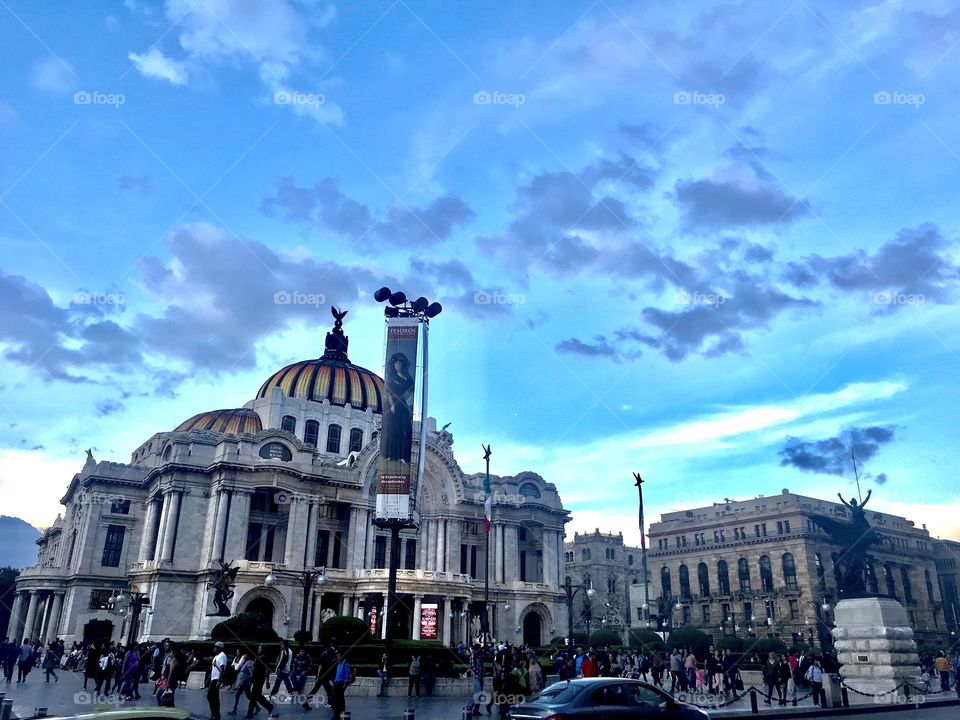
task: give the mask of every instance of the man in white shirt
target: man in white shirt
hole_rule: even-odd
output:
[[[224,644],[219,641],[214,644],[215,654],[212,661],[209,686],[207,695],[208,703],[210,708],[212,720],[221,720],[220,711],[220,698],[219,693],[223,671],[228,663],[228,659],[224,651]]]

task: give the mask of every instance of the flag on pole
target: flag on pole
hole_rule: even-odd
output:
[[[641,535],[641,547],[644,552],[645,550],[645,533],[644,514],[642,488],[642,483],[644,482],[639,473],[634,472],[633,474],[636,480],[635,484],[639,490],[639,524]]]
[[[484,458],[487,463],[487,469],[484,480],[484,496],[485,494],[484,505],[485,532],[489,533],[491,527],[492,513],[492,493],[489,476],[489,460],[491,452],[489,445],[483,446],[485,453]]]

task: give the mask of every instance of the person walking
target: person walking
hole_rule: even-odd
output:
[[[155,688],[155,696],[159,707],[175,707],[175,698],[178,681],[182,668],[182,661],[178,654],[174,645],[168,641],[165,646],[166,650],[160,677],[158,678]]]
[[[682,680],[681,676],[682,666],[682,657],[679,650],[675,649],[671,654],[669,664],[671,678],[670,695],[674,693],[679,685],[682,690]]]
[[[762,667],[762,678],[767,690],[766,697],[764,700],[764,704],[771,704],[771,699],[774,688],[776,688],[782,702],[782,694],[779,683],[779,668],[775,653],[769,653],[768,660]]]
[[[941,692],[948,692],[950,688],[950,669],[946,654],[940,650],[934,662],[934,670],[938,673],[940,680],[940,686]]]
[[[332,679],[335,668],[335,659],[337,654],[335,648],[331,647],[321,653],[315,684],[301,706],[306,710],[311,709],[311,702],[316,696],[321,686],[324,690],[326,700],[324,704],[330,707],[330,699],[333,693]]]
[[[437,673],[435,660],[432,655],[428,654],[421,660],[421,680],[427,697],[432,697],[436,682]]]
[[[58,647],[55,643],[51,642],[44,656],[42,664],[42,668],[45,672],[45,682],[49,683],[51,675],[57,683],[58,678],[54,670],[59,666],[60,658],[58,651]]]
[[[84,668],[84,678],[83,689],[87,691],[87,683],[92,680],[95,684],[99,670],[99,661],[101,653],[98,643],[94,642],[88,647],[85,667]]]
[[[28,638],[24,638],[19,650],[18,657],[18,678],[17,683],[21,683],[26,682],[27,677],[33,665],[33,648]]]
[[[377,673],[380,680],[379,690],[376,697],[386,697],[389,684],[389,657],[388,653],[383,653],[379,663]]]
[[[261,644],[257,650],[257,655],[253,663],[251,674],[250,698],[246,715],[246,720],[251,720],[258,705],[262,706],[268,710],[268,717],[272,719],[274,706],[263,694],[264,687],[267,683],[269,670],[264,655],[264,649]]]
[[[783,655],[779,655],[777,663],[778,667],[778,678],[779,690],[781,698],[780,705],[786,705],[788,696],[792,686],[793,692],[793,698],[796,699],[796,689],[793,683],[791,668],[787,660]]]
[[[413,694],[414,688],[416,691],[416,696],[420,697],[420,685],[421,667],[420,656],[412,656],[410,664],[408,668],[408,698]]]
[[[543,689],[544,681],[543,671],[537,659],[533,657],[529,659],[528,675],[529,693],[534,694]]]
[[[485,677],[485,666],[481,646],[475,643],[472,650],[470,660],[470,668],[474,693],[473,694],[472,707],[471,711],[473,715],[480,715],[480,707],[483,694],[484,681]]]
[[[140,674],[140,655],[135,645],[131,643],[123,657],[122,669],[123,673],[123,682],[121,688],[121,692],[125,700],[132,700],[134,691]]]
[[[305,686],[310,668],[311,664],[311,659],[305,647],[301,647],[293,659],[290,675],[291,683],[295,692],[298,696],[304,692]]]
[[[290,679],[290,673],[293,657],[292,651],[287,640],[282,640],[281,647],[275,670],[276,677],[275,682],[268,699],[272,701],[279,689],[282,682],[289,694],[293,694],[293,688]]]
[[[338,653],[337,658],[338,660],[334,677],[333,688],[333,692],[330,702],[333,713],[331,720],[341,720],[342,714],[346,710],[345,698],[345,694],[347,686],[352,683],[353,679],[352,669],[344,656]]]
[[[238,706],[241,695],[247,696],[248,703],[251,698],[251,692],[252,672],[254,661],[247,653],[238,651],[238,655],[234,661],[235,676],[234,688],[235,696],[232,710],[227,713],[232,716],[237,714]]]
[[[822,671],[818,660],[814,657],[808,667],[805,677],[810,684],[813,702],[815,706],[820,706],[823,692],[823,680]]]
[[[12,680],[14,667],[15,667],[19,657],[19,648],[15,641],[9,641],[5,637],[2,652],[2,660],[4,679],[9,684]]]
[[[228,662],[228,658],[224,650],[224,643],[218,640],[214,645],[215,654],[211,661],[210,676],[210,680],[207,693],[207,699],[211,714],[211,720],[221,720],[220,709],[220,689]]]

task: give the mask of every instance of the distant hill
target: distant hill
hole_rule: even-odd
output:
[[[34,542],[41,536],[41,531],[19,518],[0,515],[0,567],[8,566],[18,569],[35,565],[37,561],[37,546]]]

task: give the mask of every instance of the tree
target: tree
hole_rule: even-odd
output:
[[[226,642],[266,643],[275,642],[280,639],[266,617],[262,613],[253,612],[238,614],[214,626],[211,632],[211,639]]]
[[[787,651],[787,647],[783,641],[778,638],[772,637],[763,637],[752,642],[745,648],[748,654],[756,654],[763,660],[768,654],[773,653],[785,654]]]
[[[622,645],[622,638],[620,633],[614,630],[600,629],[592,633],[590,637],[590,645],[596,648],[606,646],[617,646]]]
[[[743,638],[732,636],[725,636],[716,641],[715,646],[718,650],[724,651],[729,649],[736,654],[743,652],[744,642]]]
[[[11,567],[2,567],[0,570],[0,628],[6,629],[9,625],[11,610],[14,600],[15,581],[19,571]]]
[[[657,633],[649,629],[635,629],[630,631],[629,640],[630,647],[648,652],[663,652],[666,648],[664,641]]]
[[[323,623],[321,633],[323,642],[341,647],[350,647],[369,637],[370,627],[363,619],[350,616],[338,616],[329,619]]]
[[[668,640],[668,645],[671,650],[678,648],[692,650],[694,654],[697,658],[704,659],[709,651],[710,639],[705,633],[692,626],[687,625],[674,629],[670,634]]]

